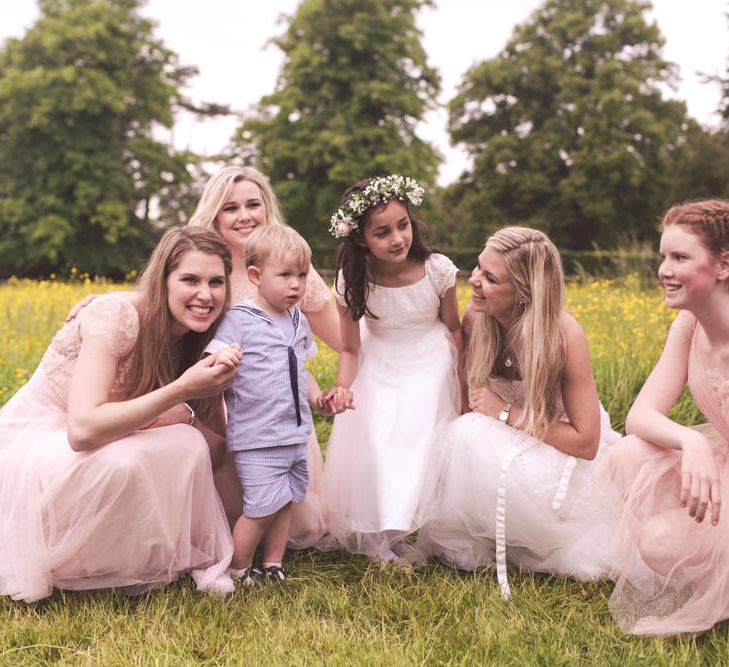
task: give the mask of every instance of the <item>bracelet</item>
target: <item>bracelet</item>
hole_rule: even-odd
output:
[[[189,424],[190,426],[194,426],[196,422],[196,414],[194,410],[190,404],[186,402],[184,402],[185,407],[189,410],[190,414],[190,419]]]
[[[508,425],[508,420],[513,404],[512,402],[507,402],[503,409],[502,409],[498,415],[498,420],[503,423]]]

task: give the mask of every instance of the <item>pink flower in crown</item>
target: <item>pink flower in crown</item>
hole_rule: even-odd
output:
[[[348,236],[352,228],[351,225],[351,219],[349,222],[345,221],[338,223],[336,230],[336,234],[338,238],[344,237]]]

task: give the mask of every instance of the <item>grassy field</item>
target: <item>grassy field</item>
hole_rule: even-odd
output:
[[[287,587],[239,591],[222,602],[196,593],[188,580],[134,599],[110,590],[85,593],[56,593],[49,600],[29,605],[0,598],[0,664],[157,664],[161,665],[202,664],[497,664],[561,665],[570,664],[729,664],[726,623],[699,638],[643,639],[622,635],[607,612],[610,584],[589,584],[537,575],[511,573],[512,600],[502,601],[493,571],[465,575],[436,564],[414,569],[376,566],[364,557],[306,551],[291,554],[287,564],[291,574]],[[659,291],[642,289],[637,278],[630,277],[620,282],[595,281],[569,285],[568,307],[587,331],[599,393],[616,429],[622,430],[627,409],[658,356],[674,313],[664,308]],[[105,291],[112,286],[81,281],[73,283],[15,281],[0,287],[0,404],[4,403],[29,377],[71,304],[87,293]],[[310,366],[323,387],[332,384],[336,369],[336,355],[323,347]],[[702,420],[690,398],[685,395],[672,414],[686,424]],[[331,424],[320,419],[316,428],[324,444]],[[461,303],[468,301],[466,285],[461,288]]]

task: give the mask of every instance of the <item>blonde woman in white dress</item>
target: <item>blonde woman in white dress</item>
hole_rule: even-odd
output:
[[[559,252],[543,232],[523,227],[506,227],[489,238],[469,281],[474,294],[463,321],[467,349],[466,358],[470,412],[452,422],[441,437],[431,483],[425,488],[423,510],[427,520],[417,539],[420,549],[457,568],[470,570],[495,564],[502,595],[510,596],[506,565],[586,579],[606,576],[608,563],[596,543],[602,538],[600,491],[594,480],[595,460],[616,437],[601,406],[591,370],[587,341],[581,325],[564,309],[564,280]]]

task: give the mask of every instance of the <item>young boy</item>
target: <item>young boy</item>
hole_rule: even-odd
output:
[[[286,576],[282,565],[291,519],[291,502],[302,502],[308,487],[307,440],[313,425],[309,403],[323,414],[333,415],[332,407],[324,399],[316,381],[306,368],[306,361],[316,353],[316,347],[306,318],[295,305],[304,295],[311,254],[308,244],[293,228],[278,223],[259,227],[249,238],[246,247],[246,266],[249,279],[258,289],[256,297],[237,304],[224,317],[206,351],[214,352],[234,342],[241,346],[243,353],[237,376],[225,395],[227,414],[227,446],[232,452],[243,489],[243,514],[236,522],[233,532],[234,548],[231,575],[247,586],[265,580],[284,581]],[[254,567],[252,561],[261,540],[263,544],[263,568]]]

